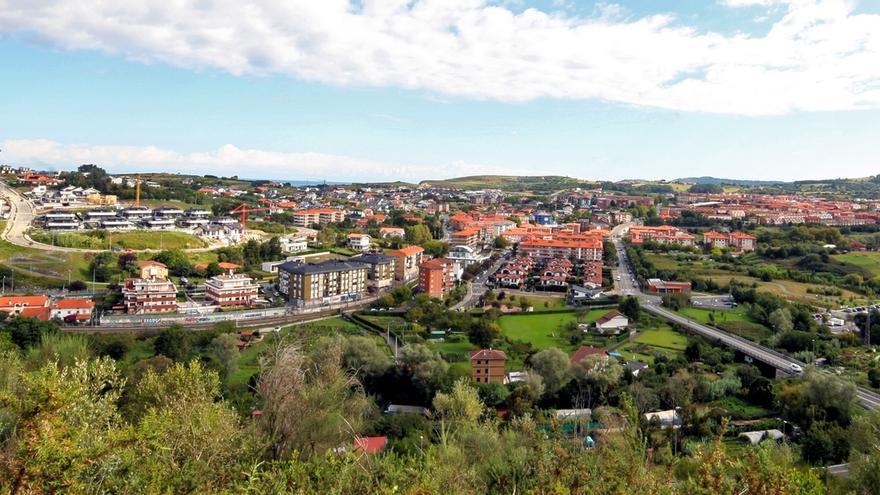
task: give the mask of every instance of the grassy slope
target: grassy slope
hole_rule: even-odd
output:
[[[33,239],[44,243],[69,247],[93,249],[107,249],[111,247],[126,249],[176,249],[199,248],[204,246],[203,242],[191,234],[173,231],[135,231],[107,233],[104,239],[88,232],[78,233],[74,232],[64,233],[58,233],[42,231],[32,233]]]
[[[573,347],[560,330],[567,324],[576,320],[576,312],[542,314],[541,313],[518,316],[508,315],[501,317],[498,322],[505,336],[511,339],[531,343],[536,349],[546,349],[552,347],[557,347],[564,350],[571,350]],[[606,308],[592,310],[587,313],[583,322],[592,322],[610,310]]]

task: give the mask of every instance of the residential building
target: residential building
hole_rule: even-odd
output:
[[[368,267],[367,281],[368,288],[371,293],[375,293],[392,285],[395,277],[395,270],[396,258],[382,253],[369,253],[350,259],[353,261],[366,264]]]
[[[136,314],[155,313],[169,313],[178,311],[177,298],[177,287],[169,280],[161,278],[132,278],[126,280],[122,290],[123,298],[123,303],[128,313]]]
[[[598,318],[594,323],[596,329],[598,333],[610,333],[617,334],[624,330],[629,324],[628,317],[616,310],[612,310]]]
[[[673,226],[658,226],[654,227],[638,226],[632,226],[629,231],[630,240],[634,244],[640,244],[646,241],[652,241],[661,244],[677,244],[685,246],[692,246],[694,243],[694,236]]]
[[[146,260],[139,263],[140,273],[140,278],[147,279],[167,279],[169,274],[167,266],[160,262],[152,260]]]
[[[419,246],[408,246],[397,250],[388,252],[388,255],[395,257],[396,261],[395,266],[395,279],[399,281],[404,281],[413,279],[417,277],[419,273],[419,267],[422,261],[424,249]]]
[[[31,308],[47,308],[49,305],[49,297],[44,295],[37,295],[33,296],[0,296],[0,312],[3,312],[11,314],[21,314],[24,309]]]
[[[451,236],[450,245],[453,246],[465,246],[475,250],[479,248],[481,236],[481,230],[476,227],[471,227],[459,231],[453,232]]]
[[[234,274],[230,269],[229,273],[215,276],[209,279],[205,283],[205,298],[208,303],[223,307],[238,306],[248,306],[253,304],[257,300],[259,290],[258,285],[254,283],[252,278],[245,274]]]
[[[81,322],[90,320],[94,307],[94,302],[89,299],[67,298],[55,302],[50,308],[50,318],[55,319],[55,318],[63,320],[67,322]]]
[[[574,352],[570,358],[570,363],[574,365],[583,360],[589,357],[597,357],[603,360],[607,360],[610,356],[606,350],[599,348],[595,348],[591,346],[581,346],[578,350]]]
[[[348,235],[348,244],[350,248],[356,251],[364,252],[369,250],[371,246],[372,239],[370,235],[363,233],[352,233]]]
[[[455,286],[454,263],[446,258],[433,258],[422,263],[419,267],[419,289],[432,297],[441,298],[450,290]]]
[[[293,212],[293,222],[295,226],[304,227],[309,227],[316,224],[323,225],[330,223],[342,222],[345,218],[345,211],[340,209],[332,208],[320,208],[318,209],[301,210]]]
[[[734,251],[741,252],[754,251],[757,243],[756,237],[742,232],[722,233],[710,231],[703,234],[703,243],[713,248],[729,248]]]
[[[544,259],[547,258],[574,258],[580,261],[602,261],[603,248],[602,241],[598,239],[584,240],[565,240],[532,238],[528,238],[519,243],[519,252],[525,256]]]
[[[379,233],[382,238],[394,237],[403,238],[405,235],[405,229],[397,227],[380,227]]]
[[[506,355],[503,351],[491,349],[472,350],[470,354],[471,370],[471,377],[475,383],[488,383],[492,382],[503,383],[505,379],[505,371]]]
[[[367,289],[368,265],[353,261],[327,261],[317,264],[307,264],[292,262],[284,263],[278,266],[278,289],[290,302],[300,306],[327,304],[357,300],[365,294]]]

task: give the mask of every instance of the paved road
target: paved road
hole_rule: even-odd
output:
[[[494,264],[474,278],[471,281],[468,285],[468,294],[458,303],[450,308],[453,310],[467,310],[474,306],[488,289],[486,283],[491,275],[498,271],[504,263],[510,259],[508,257],[511,251],[509,249],[502,252],[500,257]]]
[[[26,233],[38,215],[35,204],[0,180],[0,196],[6,199],[10,205],[10,214],[0,238],[15,245],[48,251],[59,252],[77,252],[96,253],[108,250],[63,247],[46,244],[34,241],[28,237]],[[215,250],[220,246],[208,246],[210,247],[184,249],[185,252],[201,252]],[[158,252],[160,249],[143,249],[141,250],[130,250],[136,252]]]

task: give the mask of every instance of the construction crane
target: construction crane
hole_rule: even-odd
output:
[[[241,204],[231,210],[230,209],[230,213],[241,213],[241,223],[243,227],[246,227],[246,222],[247,214],[249,213],[261,211],[269,211],[269,208],[251,208],[246,204]]]
[[[135,205],[136,207],[140,207],[140,196],[141,184],[141,180],[139,176],[138,175],[136,179],[135,194]]]

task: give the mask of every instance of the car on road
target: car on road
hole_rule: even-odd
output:
[[[791,363],[790,366],[791,371],[797,374],[799,374],[803,373],[803,368],[799,365],[795,363]]]

